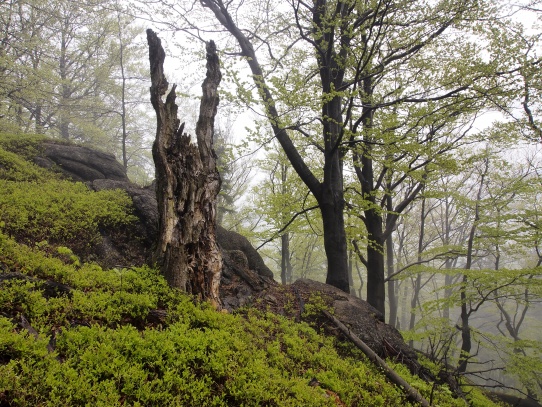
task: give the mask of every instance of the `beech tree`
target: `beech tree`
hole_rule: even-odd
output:
[[[412,272],[416,281],[427,282],[423,291],[415,291],[419,309],[417,326],[407,335],[433,357],[455,367],[454,371],[491,386],[513,386],[510,376],[518,376],[530,394],[539,388],[534,379],[541,366],[536,359],[527,367],[518,368],[529,358],[533,358],[540,348],[535,344],[538,335],[533,306],[540,298],[540,271],[536,249],[536,213],[530,212],[539,192],[537,177],[538,168],[507,160],[507,152],[498,150],[489,142],[486,149],[472,149],[462,156],[461,171],[447,177],[424,193],[426,204],[433,208],[425,222],[424,240],[428,244],[418,253],[423,263],[418,263],[411,257],[411,267],[400,265],[397,278],[408,278]],[[421,200],[402,221],[398,236],[403,236],[403,228],[408,225],[412,214],[427,212]],[[525,336],[520,339],[519,330],[522,326]],[[488,130],[486,140],[492,139]],[[420,227],[419,242],[423,236]],[[413,241],[409,251],[413,253]]]
[[[317,0],[311,3],[296,0],[280,2],[201,0],[202,10],[182,2],[176,8],[164,1],[170,16],[178,16],[176,22],[169,24],[202,39],[206,30],[224,32],[224,48],[228,55],[241,57],[250,71],[252,86],[236,73],[231,78],[238,87],[237,94],[254,109],[256,100],[293,168],[317,201],[322,217],[325,249],[328,265],[326,282],[349,292],[345,217],[345,170],[352,170],[357,180],[355,210],[361,211],[368,235],[366,262],[368,269],[367,300],[381,312],[385,312],[384,243],[393,230],[396,218],[419,194],[429,173],[448,159],[448,153],[469,136],[469,124],[480,110],[503,102],[508,95],[501,84],[507,79],[504,74],[516,60],[503,49],[508,45],[493,39],[492,23],[500,18],[497,3],[464,0],[459,2],[340,1]],[[411,192],[399,200],[393,193],[404,182],[411,186]],[[393,197],[391,209],[385,209],[388,195]],[[315,153],[322,155],[318,160],[307,159]],[[216,22],[210,22],[208,10]]]

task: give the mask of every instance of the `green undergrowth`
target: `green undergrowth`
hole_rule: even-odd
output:
[[[76,252],[94,244],[102,227],[124,227],[132,220],[127,196],[117,192],[99,193],[87,191],[84,185],[63,181],[56,175],[39,168],[29,161],[38,147],[34,139],[4,138],[0,137],[0,316],[0,406],[376,406],[411,406],[403,390],[389,382],[378,369],[350,345],[316,331],[306,323],[296,323],[278,315],[248,307],[232,314],[218,312],[169,287],[155,269],[147,267],[130,267],[106,270],[95,264],[81,261]],[[436,406],[493,406],[491,402],[475,391],[469,395],[470,401],[454,398],[446,387],[432,385],[411,374],[402,365],[394,364],[394,368]],[[319,313],[325,305],[316,301],[306,305],[307,312]]]
[[[339,355],[334,338],[321,335],[306,324],[298,324],[276,315],[247,308],[235,314],[219,313],[206,304],[196,304],[190,297],[169,288],[164,280],[155,270],[146,267],[120,270],[104,270],[93,264],[75,265],[43,252],[39,248],[20,245],[4,234],[0,234],[0,264],[4,273],[21,277],[2,280],[0,287],[0,405],[27,406],[116,405],[151,406],[410,406],[401,389],[389,383],[379,370],[353,350],[350,356],[345,356],[344,346]],[[435,388],[396,365],[403,376],[429,398],[432,393],[434,406],[467,406],[467,401],[451,398],[451,392],[444,387]],[[71,289],[51,297],[46,294],[46,282],[60,282]],[[168,315],[159,324],[149,322],[149,312],[162,309]],[[19,324],[22,315],[37,332],[37,338]],[[484,400],[473,405],[490,406],[490,401]]]
[[[43,141],[48,140],[44,135],[0,133],[0,179],[5,179],[15,181],[28,181],[41,182],[53,179],[60,179],[60,174],[52,169],[44,169],[34,164],[36,158],[42,155],[43,151]]]
[[[13,237],[19,242],[31,245],[69,246],[76,254],[85,255],[92,251],[93,247],[101,242],[100,229],[112,229],[129,225],[136,219],[131,213],[131,200],[124,191],[112,190],[93,192],[85,184],[62,180],[57,173],[40,168],[31,161],[40,151],[39,142],[42,138],[35,136],[19,136],[0,135],[0,209],[0,230]]]
[[[101,241],[100,228],[112,228],[130,224],[136,218],[129,213],[131,205],[131,200],[124,192],[116,190],[107,190],[96,192],[89,190],[86,185],[63,180],[50,180],[42,182],[17,182],[0,179],[0,226],[5,233],[15,237],[17,241],[28,244],[33,244],[45,241],[54,245],[70,245],[73,250],[82,254],[89,252],[93,247]]]

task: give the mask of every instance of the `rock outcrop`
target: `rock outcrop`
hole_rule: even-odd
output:
[[[271,279],[274,277],[272,272],[265,264],[261,256],[248,240],[247,238],[236,232],[227,230],[219,225],[217,233],[218,242],[222,249],[227,251],[234,250],[238,250],[243,252],[247,259],[249,269],[254,271],[260,275]]]
[[[341,322],[350,328],[352,332],[367,344],[374,351],[382,357],[391,356],[406,360],[417,361],[417,356],[413,349],[406,344],[398,330],[385,323],[381,313],[365,301],[327,284],[307,279],[300,279],[288,286],[275,286],[260,294],[255,302],[259,307],[302,320],[305,309],[305,305],[314,301],[314,295],[318,296],[320,302],[325,304]]]
[[[85,182],[92,189],[96,191],[115,189],[124,190],[132,199],[135,214],[140,221],[132,228],[113,235],[107,231],[103,231],[103,240],[101,245],[95,249],[91,260],[96,261],[105,267],[113,267],[138,264],[151,259],[154,244],[158,235],[158,215],[156,194],[154,184],[147,187],[141,187],[129,181],[123,168],[112,155],[76,145],[62,144],[46,141],[43,145],[43,154],[33,160],[40,166],[57,170],[72,180]],[[246,304],[255,295],[274,283],[272,271],[267,267],[259,254],[245,237],[235,232],[227,230],[219,226],[217,233],[218,242],[221,248],[224,260],[224,267],[222,276],[221,297],[226,308],[232,310]]]
[[[150,249],[157,236],[158,218],[157,204],[155,191],[153,185],[146,187],[141,187],[128,181],[123,181],[107,179],[96,179],[87,183],[95,191],[115,189],[120,189],[125,191],[131,198],[133,203],[135,214],[140,219],[139,235],[147,244]]]
[[[329,304],[334,311],[334,315],[374,351],[381,356],[390,356],[405,360],[417,360],[417,356],[413,349],[406,344],[398,330],[385,323],[383,315],[368,303],[335,287],[322,283],[307,279],[299,279],[292,285],[298,292],[307,294],[312,293],[319,293]]]
[[[73,180],[82,182],[93,181],[97,179],[108,179],[128,182],[128,178],[122,165],[116,160],[114,155],[77,145],[56,143],[52,141],[47,141],[42,143],[43,149],[43,154],[35,159],[36,164],[46,168],[57,169]]]

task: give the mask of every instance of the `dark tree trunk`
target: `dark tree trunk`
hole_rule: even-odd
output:
[[[323,222],[324,238],[324,244],[328,265],[328,270],[326,283],[338,288],[348,293],[350,292],[348,276],[348,259],[345,229],[342,204],[335,202],[328,204],[320,204]]]
[[[291,283],[292,277],[292,268],[290,260],[290,247],[289,249],[290,238],[289,233],[284,233],[281,237],[281,281],[283,285]]]
[[[283,285],[288,284],[292,282],[292,272],[290,248],[290,233],[286,232],[281,235],[281,281]],[[280,167],[281,173],[281,193],[285,196],[288,192],[286,185],[287,185],[288,173],[288,166],[282,163]],[[284,224],[289,221],[285,218],[283,220]]]
[[[388,289],[389,311],[389,318],[388,322],[392,327],[397,327],[398,304],[395,285],[396,282],[392,279],[388,281]],[[394,273],[394,267],[393,246],[392,233],[386,238],[386,251],[387,273],[388,277]]]
[[[471,315],[475,310],[469,306],[467,298],[467,290],[469,283],[468,275],[464,274],[462,280],[460,291],[461,305],[461,331],[462,341],[461,352],[458,364],[458,373],[465,373],[470,357],[470,353],[472,346],[472,334],[469,320]],[[484,172],[481,174],[480,183],[476,199],[474,214],[474,220],[469,235],[467,243],[467,248],[465,270],[470,270],[473,262],[474,241],[480,216],[480,204],[486,175],[487,176],[489,165],[489,160],[487,157],[484,162],[485,166]]]
[[[367,135],[360,151],[354,151],[353,156],[353,162],[356,174],[359,181],[363,195],[370,203],[365,211],[364,223],[366,227],[368,235],[367,256],[366,262],[367,274],[367,302],[379,311],[385,316],[385,273],[383,219],[380,210],[376,201],[375,188],[375,177],[371,152],[373,145],[373,141],[371,137]],[[373,122],[374,110],[371,106],[367,105],[362,108],[363,127],[367,130],[371,130],[374,124]],[[363,90],[366,95],[371,95],[373,88],[372,77],[368,77],[363,80]]]
[[[207,299],[218,308],[220,302],[218,293],[222,264],[222,258],[216,239],[216,204],[221,182],[216,165],[216,156],[213,150],[213,130],[218,101],[217,88],[221,78],[215,46],[212,41],[207,44],[207,76],[202,86],[203,92],[200,108],[200,114],[196,128],[197,146],[190,141],[190,136],[183,133],[184,124],[179,126],[174,84],[164,103],[162,97],[166,92],[169,85],[163,73],[163,65],[165,54],[160,40],[152,30],[147,30],[152,85],[151,89],[151,101],[157,115],[157,128],[156,139],[153,145],[153,156],[156,167],[157,196],[159,212],[159,235],[155,258],[156,262],[170,285],[192,294],[201,299]]]
[[[367,260],[367,302],[373,306],[385,316],[385,272],[384,249],[384,243],[382,235],[382,217],[374,210],[370,210],[366,212],[366,218],[365,223],[368,233]]]
[[[338,151],[335,151],[329,159],[324,168],[324,180],[322,184],[321,193],[315,195],[320,207],[323,222],[324,244],[328,264],[327,272],[326,283],[338,288],[348,293],[350,292],[349,282],[348,261],[348,257],[344,216],[344,195],[342,175],[342,160]],[[333,142],[337,142],[334,137]]]
[[[417,273],[416,278],[413,283],[413,291],[411,301],[411,305],[409,326],[409,330],[413,330],[415,326],[416,320],[416,307],[417,307],[422,284],[421,283],[421,273]],[[425,212],[426,200],[424,197],[421,202],[420,225],[420,230],[418,240],[417,261],[420,262],[422,261],[422,255],[424,246],[425,228],[426,210]],[[413,346],[413,342],[412,340],[408,342],[410,346]]]
[[[461,333],[462,343],[461,350],[457,372],[460,373],[464,373],[466,372],[472,346],[472,340],[471,329],[469,323],[470,313],[467,307],[466,291],[466,287],[468,283],[468,279],[466,275],[463,275],[462,286],[460,295],[461,297]]]
[[[388,290],[389,314],[388,322],[391,326],[396,327],[397,323],[398,304],[395,285],[396,282],[391,278],[388,282],[387,292]],[[386,265],[388,278],[394,273],[394,263],[393,240],[393,229],[390,230],[385,239],[386,251]],[[393,209],[392,197],[389,193],[386,197],[386,208],[389,214]],[[387,183],[391,184],[391,176]]]
[[[345,69],[337,64],[341,57],[337,54],[331,32],[327,30],[325,2],[318,1],[313,10],[314,32],[326,26],[326,34],[318,37],[317,44],[326,52],[318,53],[322,90],[322,101],[324,152],[324,182],[319,181],[306,163],[282,124],[282,118],[279,114],[270,88],[266,83],[266,77],[260,65],[254,48],[249,38],[235,23],[235,18],[231,16],[223,2],[201,0],[202,5],[209,8],[224,27],[236,38],[242,54],[251,70],[254,82],[265,108],[265,112],[275,136],[281,145],[293,168],[318,201],[322,213],[325,247],[328,264],[327,283],[343,290],[349,293],[347,255],[343,213],[344,205],[344,195],[342,175],[342,160],[341,143],[343,135],[341,126],[342,118],[341,97],[337,96],[329,100],[329,95],[335,93],[343,84]],[[347,48],[350,39],[344,35],[340,52]],[[343,14],[348,11],[344,7]]]
[[[445,199],[445,226],[444,245],[446,246],[450,245],[451,241],[451,205],[449,199]],[[453,289],[451,287],[453,281],[453,277],[447,272],[445,275],[445,280],[444,297],[446,300],[450,298],[453,293]],[[444,301],[443,316],[446,320],[450,320],[450,306],[448,301]],[[453,260],[449,258],[446,258],[444,267],[446,271],[451,270],[452,266]]]

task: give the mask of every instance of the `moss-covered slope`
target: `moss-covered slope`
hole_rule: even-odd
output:
[[[0,406],[327,406],[411,406],[401,389],[388,382],[380,371],[348,344],[338,344],[336,338],[323,336],[306,324],[292,322],[282,317],[248,308],[233,314],[219,313],[204,304],[196,304],[186,295],[170,289],[156,271],[147,267],[129,267],[105,270],[95,264],[82,262],[74,253],[99,238],[98,228],[105,226],[124,227],[131,219],[129,203],[121,192],[104,194],[86,190],[82,184],[69,183],[33,165],[23,153],[37,147],[28,141],[0,136],[0,296]],[[454,398],[446,387],[435,386],[411,375],[405,367],[392,365],[435,406],[492,406],[491,402],[473,390],[467,400]]]

